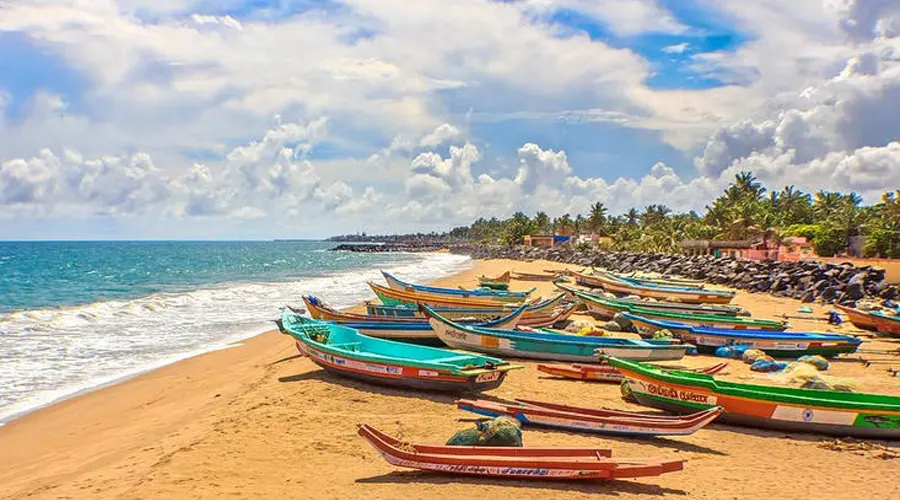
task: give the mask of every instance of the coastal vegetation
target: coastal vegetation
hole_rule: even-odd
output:
[[[374,236],[362,234],[334,237],[331,241],[430,242],[471,242],[521,244],[524,236],[536,234],[599,235],[598,242],[581,244],[614,251],[678,253],[684,240],[716,240],[737,241],[764,238],[779,243],[789,237],[805,237],[819,256],[836,256],[847,250],[852,238],[861,236],[864,240],[863,255],[869,257],[900,258],[900,189],[884,193],[879,202],[867,206],[856,192],[844,193],[821,190],[811,194],[789,185],[777,190],[768,190],[751,172],[740,172],[720,196],[707,205],[702,212],[676,213],[664,204],[652,204],[641,209],[633,208],[614,216],[602,202],[595,202],[585,214],[563,214],[555,218],[540,210],[532,217],[520,211],[505,219],[480,217],[468,226],[458,227],[444,233]]]

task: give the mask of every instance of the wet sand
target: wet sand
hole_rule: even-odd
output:
[[[110,387],[91,392],[35,412],[0,427],[0,498],[81,499],[235,498],[296,499],[364,498],[368,500],[434,498],[451,499],[537,497],[544,499],[584,498],[593,493],[619,498],[807,498],[900,499],[900,459],[884,460],[874,452],[835,451],[821,446],[829,438],[713,425],[691,436],[638,440],[526,428],[525,445],[611,447],[617,457],[663,456],[688,459],[684,471],[654,478],[605,482],[563,483],[480,479],[401,470],[389,465],[355,433],[357,423],[367,423],[415,442],[442,443],[475,416],[456,409],[451,396],[410,393],[329,376],[297,353],[290,338],[272,331],[233,347],[182,361]],[[523,362],[527,368],[511,373],[504,385],[488,394],[499,397],[522,397],[588,406],[641,409],[621,400],[619,386],[554,379],[536,371],[532,362]],[[835,361],[829,374],[854,379],[861,391],[900,395],[900,377],[891,377],[886,367],[900,368],[900,357],[896,363],[870,366],[854,361]],[[497,275],[508,269],[529,272],[566,267],[554,262],[477,261],[473,270],[435,282],[447,286],[472,286],[479,274]],[[797,316],[798,301],[740,292],[734,302],[752,310],[754,317]],[[765,382],[767,375],[752,373],[738,360],[730,362],[729,380]],[[790,319],[794,329],[857,332],[852,326],[828,327],[824,322]],[[539,286],[538,294],[550,295],[550,283],[513,282],[513,290]],[[720,361],[708,356],[695,356],[673,364],[700,366]],[[866,349],[900,348],[900,343],[880,340],[866,344]],[[817,317],[827,309],[814,305]]]

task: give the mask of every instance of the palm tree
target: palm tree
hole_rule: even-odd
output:
[[[602,202],[596,202],[591,206],[590,213],[588,217],[588,222],[591,230],[597,233],[603,233],[606,220],[606,216],[607,210]]]
[[[636,208],[632,207],[626,212],[625,217],[625,224],[631,227],[634,227],[638,225],[640,217],[639,213]]]
[[[543,233],[547,233],[552,232],[553,228],[551,226],[549,217],[546,213],[542,211],[538,211],[534,219],[534,224],[537,231]]]

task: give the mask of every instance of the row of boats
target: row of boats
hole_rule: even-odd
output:
[[[746,344],[778,356],[792,357],[812,353],[829,356],[855,350],[861,342],[852,336],[786,331],[787,323],[749,318],[743,310],[726,302],[658,302],[598,295],[557,283],[559,293],[548,299],[529,299],[532,291],[513,292],[485,287],[472,290],[444,288],[408,283],[384,273],[388,286],[369,284],[382,302],[366,304],[366,314],[340,312],[314,297],[303,297],[312,319],[288,308],[278,322],[282,332],[292,336],[299,352],[330,373],[366,382],[413,390],[477,393],[499,387],[510,373],[524,367],[505,358],[574,362],[572,366],[538,365],[538,369],[551,375],[594,381],[621,382],[636,402],[675,414],[665,415],[582,408],[530,400],[462,399],[456,402],[460,409],[487,416],[511,417],[522,423],[568,430],[641,436],[683,435],[692,433],[714,421],[765,428],[868,438],[900,439],[900,397],[726,382],[713,377],[728,365],[722,363],[696,370],[663,368],[648,362],[679,360],[694,346],[703,352],[722,345]],[[655,475],[682,469],[682,460],[611,458],[611,450],[457,447],[438,447],[406,443],[363,424],[358,432],[392,464],[428,470],[492,476],[593,479]],[[566,319],[580,306],[599,317],[627,317],[645,339],[576,335],[549,328]],[[643,277],[633,287],[679,289],[678,301],[689,291],[707,295],[711,292],[698,283],[655,283]],[[660,329],[669,330],[676,338],[650,339]],[[481,283],[502,283],[502,275]],[[608,279],[637,279],[612,275]]]

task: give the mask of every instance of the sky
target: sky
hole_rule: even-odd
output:
[[[542,210],[553,216],[587,212],[592,202],[602,202],[615,214],[661,202],[676,211],[701,210],[741,171],[751,170],[769,187],[793,185],[809,193],[821,189],[859,192],[869,204],[900,181],[900,0],[505,0],[19,0],[0,3],[0,239],[233,239],[312,238],[361,231],[372,233],[444,230],[484,217]]]

